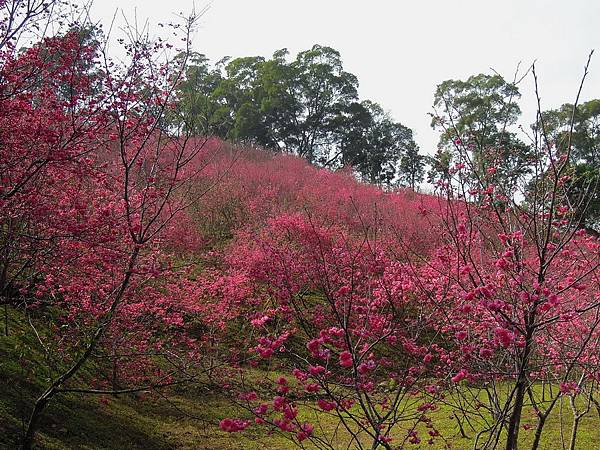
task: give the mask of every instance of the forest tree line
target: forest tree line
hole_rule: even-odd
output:
[[[571,145],[574,157],[570,167],[571,176],[578,180],[571,193],[573,203],[590,203],[585,217],[581,217],[581,226],[592,228],[600,218],[600,198],[598,188],[600,160],[600,100],[594,99],[578,105],[573,116],[573,106],[567,102],[558,108],[545,111],[527,129],[517,127],[521,118],[519,80],[508,81],[498,74],[478,74],[463,80],[446,80],[439,84],[435,92],[431,126],[441,134],[437,150],[433,155],[424,155],[415,141],[413,130],[392,118],[384,107],[373,101],[358,99],[358,77],[344,69],[340,53],[331,47],[316,45],[291,59],[287,49],[277,50],[270,59],[260,56],[225,58],[213,65],[203,54],[193,53],[183,81],[179,86],[177,112],[170,120],[195,135],[213,135],[303,157],[313,164],[333,169],[350,166],[361,180],[386,187],[403,186],[415,189],[427,178],[428,182],[448,177],[453,166],[470,162],[475,176],[484,176],[488,167],[496,167],[493,182],[509,189],[516,185],[519,178],[531,176],[536,169],[532,149],[533,136],[542,134],[563,153]],[[461,155],[458,144],[467,149],[470,155]],[[569,129],[573,117],[572,139]]]

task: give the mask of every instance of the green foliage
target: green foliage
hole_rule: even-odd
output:
[[[442,161],[434,162],[431,177],[439,176],[443,168],[449,169],[452,162],[466,164],[473,173],[473,177],[485,177],[486,169],[493,166],[497,169],[493,182],[509,192],[518,179],[529,172],[531,157],[530,148],[522,142],[509,129],[519,118],[521,111],[516,101],[521,97],[516,84],[507,82],[499,75],[478,74],[465,80],[446,80],[437,87],[434,99],[434,107],[436,111],[431,124],[434,129],[442,131],[439,146],[445,150],[439,156],[451,157],[451,161]]]
[[[211,69],[207,58],[203,54],[193,53],[190,58],[190,63],[187,68],[184,81],[179,86],[179,96],[178,109],[171,120],[183,126],[185,130],[194,135],[212,134],[223,135],[231,125],[231,115],[227,106],[216,97],[215,92],[223,81],[219,68]]]
[[[410,129],[392,120],[379,105],[370,101],[358,102],[358,80],[354,75],[344,70],[340,54],[331,47],[315,45],[310,49],[299,53],[294,60],[288,61],[287,49],[277,50],[270,60],[260,57],[244,57],[222,62],[212,69],[204,55],[195,55],[179,89],[179,108],[172,120],[173,124],[184,128],[193,135],[212,135],[243,142],[248,142],[277,151],[287,151],[303,157],[312,163],[333,167],[352,165],[361,178],[372,183],[388,185],[397,182],[414,188],[423,178],[424,158],[419,154]]]
[[[419,183],[421,183],[424,177],[426,160],[424,156],[419,153],[419,149],[414,140],[406,149],[400,160],[399,168],[400,180],[403,185],[408,186],[412,189],[415,190]]]
[[[297,58],[291,65],[294,76],[291,84],[292,96],[297,102],[297,108],[292,109],[289,138],[284,141],[285,147],[294,150],[296,154],[305,157],[312,162],[318,161],[325,162],[329,159],[331,149],[336,143],[337,128],[343,111],[347,109],[350,104],[357,99],[358,80],[355,76],[343,70],[340,54],[332,48],[315,45],[312,49],[299,53]]]
[[[400,182],[413,188],[422,180],[424,163],[423,158],[418,152],[418,147],[414,141],[412,130],[392,120],[377,103],[369,101],[351,104],[342,123],[340,135],[340,150],[342,163],[350,165],[355,168],[362,178],[371,183],[382,185],[391,185],[398,176]]]
[[[538,124],[538,128],[557,148],[560,153],[566,153],[570,144],[572,153],[572,160],[576,163],[585,163],[596,166],[600,166],[600,99],[594,99],[577,106],[574,112],[572,104],[564,104],[557,109],[543,112],[542,119]],[[570,134],[571,120],[573,124],[573,132]]]
[[[452,154],[450,151],[443,148],[438,148],[435,155],[427,158],[427,162],[429,166],[428,177],[428,182],[433,183],[437,180],[449,180],[452,161]]]
[[[555,149],[558,156],[568,154],[570,167],[569,174],[572,180],[568,193],[571,203],[574,207],[577,221],[582,228],[597,229],[600,224],[600,99],[594,99],[579,105],[574,109],[573,104],[564,104],[559,108],[543,112],[537,123],[533,125],[533,129],[542,135],[545,145]]]
[[[458,80],[447,80],[438,85],[434,99],[434,107],[444,112],[439,116],[433,119],[432,124],[434,128],[443,127],[444,131],[440,142],[444,144],[451,143],[457,135],[466,137],[469,142],[480,148],[496,143],[497,134],[505,131],[506,127],[515,123],[520,114],[520,108],[515,102],[520,96],[518,89],[514,84],[507,83],[500,75],[490,75],[480,74],[469,77],[466,81]]]

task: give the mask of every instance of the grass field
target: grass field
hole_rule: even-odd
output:
[[[229,434],[219,430],[218,421],[225,417],[239,417],[239,412],[223,397],[198,386],[187,386],[165,391],[164,395],[148,396],[144,400],[137,395],[122,395],[115,397],[104,397],[76,394],[62,395],[47,408],[37,439],[37,447],[45,449],[215,449],[245,449],[282,450],[296,447],[280,435],[267,436],[257,428],[251,427],[244,432]],[[28,330],[19,328],[19,321],[15,320],[9,327],[9,336],[0,336],[0,449],[17,449],[23,426],[35,397],[42,390],[44,373],[18,363],[18,355],[28,356],[32,360],[41,358],[33,340],[26,334]],[[468,438],[462,438],[450,408],[443,407],[431,414],[436,425],[452,449],[472,449],[473,430],[466,428]],[[593,408],[589,414],[582,419],[577,448],[581,450],[600,450],[600,418]],[[549,419],[543,436],[541,448],[547,450],[562,449],[559,416],[556,412]],[[320,413],[316,419],[311,411],[300,419],[318,423],[330,434],[338,424],[335,417]],[[564,437],[568,441],[571,423],[570,409],[564,408]],[[521,431],[523,449],[527,449],[535,433],[533,429]],[[444,441],[440,440],[434,445],[406,445],[416,449],[426,448],[439,449],[445,448]],[[527,410],[523,422],[535,424],[534,419]]]

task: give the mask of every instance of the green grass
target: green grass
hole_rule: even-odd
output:
[[[218,423],[223,417],[239,417],[240,413],[224,397],[199,386],[186,386],[164,392],[164,396],[148,396],[145,400],[136,395],[122,395],[115,397],[106,397],[107,403],[97,396],[77,394],[60,395],[47,408],[36,440],[37,448],[50,449],[144,449],[148,450],[177,449],[202,449],[206,450],[245,449],[281,450],[296,447],[279,435],[267,436],[256,427],[251,427],[243,433],[228,434],[219,430]],[[31,362],[44,359],[22,314],[12,313],[8,337],[0,336],[0,450],[17,448],[22,429],[35,399],[42,391],[48,376],[42,364],[36,365]],[[436,426],[453,449],[471,449],[474,432],[466,427],[469,438],[461,438],[450,407],[444,406],[431,414]],[[577,449],[582,450],[600,449],[600,419],[593,409],[581,422]],[[558,407],[548,420],[540,448],[547,450],[561,449]],[[339,423],[335,417],[303,408],[299,419],[318,423],[326,433],[332,433]],[[533,424],[532,430],[521,430],[522,448],[527,449],[533,437],[535,422],[530,410],[525,410],[523,422]],[[565,440],[569,438],[571,422],[570,410],[567,405],[564,410],[564,424]],[[433,447],[425,444],[407,446],[416,449],[444,449],[444,442],[439,439]],[[251,376],[262,378],[267,373],[257,372]],[[94,367],[87,367],[88,376],[93,375]]]
[[[220,431],[218,424],[223,417],[238,416],[237,410],[223,397],[200,387],[171,388],[162,395],[148,395],[143,400],[141,395],[132,394],[113,396],[103,396],[79,394],[59,394],[50,404],[45,411],[36,439],[36,448],[47,449],[142,449],[146,450],[179,449],[284,449],[288,442],[279,436],[266,437],[255,428],[243,434],[231,434]],[[0,335],[0,449],[17,449],[25,425],[35,400],[43,391],[50,376],[43,363],[34,363],[44,360],[43,353],[24,315],[11,310],[9,322],[9,336]],[[86,367],[84,376],[93,377],[94,367]],[[37,327],[40,334],[44,331],[42,327]]]

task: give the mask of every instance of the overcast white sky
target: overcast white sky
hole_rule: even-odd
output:
[[[346,70],[358,76],[360,97],[377,101],[399,121],[415,130],[416,140],[426,153],[434,152],[437,134],[431,130],[429,117],[436,85],[447,78],[464,79],[473,74],[490,73],[491,67],[510,79],[519,61],[525,66],[536,60],[544,109],[573,101],[588,53],[593,47],[597,50],[583,94],[583,100],[600,97],[600,0],[388,0],[355,1],[351,0],[213,0],[202,19],[194,40],[194,50],[205,54],[214,62],[225,56],[271,55],[277,49],[288,48],[293,55],[317,43],[330,46],[340,51]],[[130,18],[136,11],[139,20],[147,19],[151,25],[174,18],[173,13],[190,12],[193,0],[96,0],[92,10],[94,18],[108,23],[118,7]],[[523,124],[532,124],[535,114],[533,82],[530,77],[521,85]],[[210,3],[196,0],[196,10],[201,9]]]

